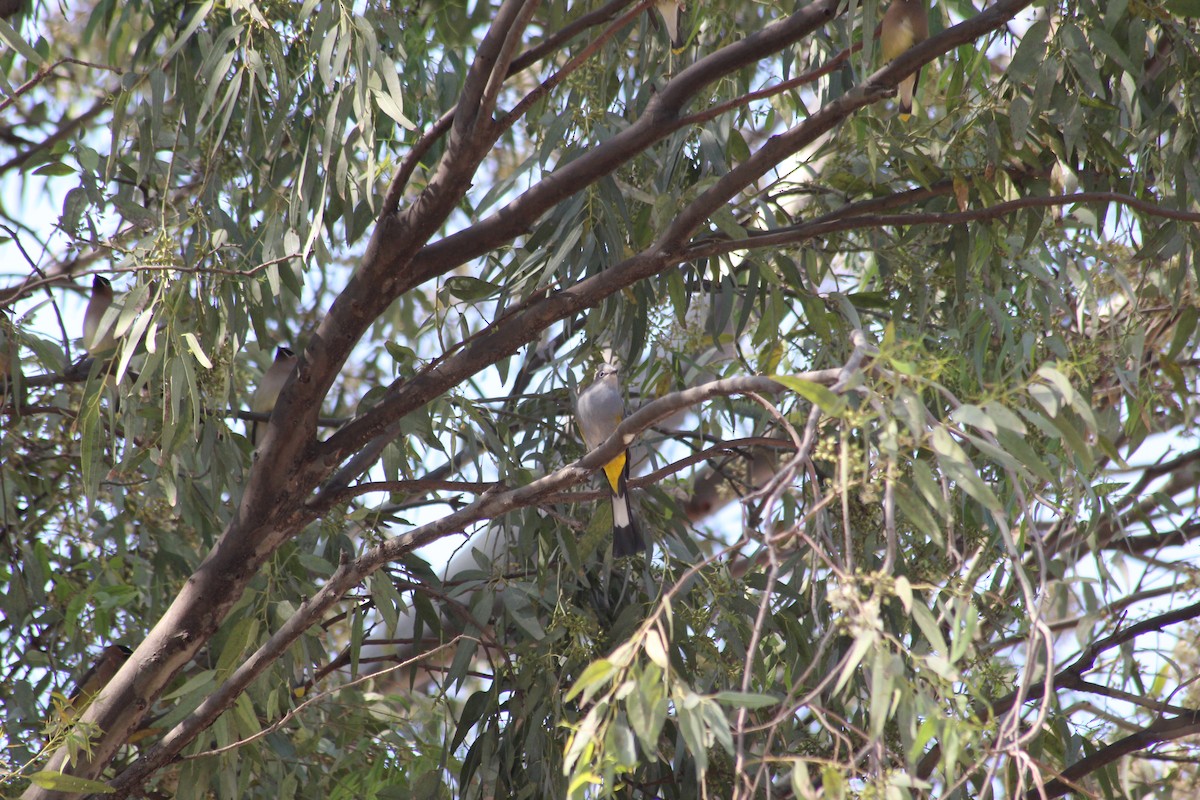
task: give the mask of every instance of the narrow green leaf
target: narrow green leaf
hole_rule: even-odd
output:
[[[647,755],[652,756],[657,753],[660,735],[667,716],[668,707],[661,681],[661,674],[654,667],[643,671],[635,687],[626,699],[626,713],[634,732]]]
[[[1010,431],[1001,431],[996,438],[1004,449],[1011,453],[1020,462],[1023,467],[1044,481],[1054,481],[1054,475],[1033,449],[1025,438]]]
[[[220,89],[226,85],[225,78],[236,56],[236,52],[230,51],[211,55],[201,67],[201,75],[207,83],[207,88],[197,115],[200,120],[211,120],[211,107]],[[221,38],[232,38],[231,31],[226,31]],[[216,55],[215,61],[212,55]]]
[[[1058,415],[1049,421],[1062,435],[1063,439],[1073,454],[1080,462],[1081,467],[1086,474],[1091,474],[1095,467],[1092,449],[1087,443],[1083,435],[1072,422],[1069,418],[1070,415]]]
[[[634,736],[629,727],[618,720],[608,728],[606,737],[607,751],[612,754],[620,765],[627,767],[634,767],[637,763],[637,755]]]
[[[719,692],[714,697],[717,701],[730,706],[754,710],[778,704],[779,699],[769,695],[756,693],[728,690]]]
[[[569,773],[580,758],[593,749],[598,731],[608,707],[607,703],[601,702],[589,711],[582,722],[573,733],[566,749],[564,760],[564,773]]]
[[[707,746],[703,716],[699,708],[683,703],[678,706],[678,726],[689,752],[694,759],[698,776],[703,774],[707,768]]]
[[[934,650],[945,654],[949,654],[949,649],[938,624],[931,611],[923,603],[914,603],[912,611],[912,618],[916,623],[922,634]]]
[[[104,381],[98,381],[90,377],[81,403],[78,422],[81,438],[81,467],[86,495],[91,509],[98,492],[101,475],[101,462],[104,455],[103,436],[100,418],[100,397],[103,391]]]
[[[1015,472],[1023,478],[1030,478],[1032,473],[1028,473],[1023,464],[1015,457],[1003,449],[992,444],[985,439],[964,432],[963,437],[984,455],[1007,470]]]
[[[928,416],[928,411],[917,394],[907,387],[901,387],[897,393],[893,407],[895,414],[911,432],[923,432],[926,428],[926,420]]]
[[[1171,13],[1177,16],[1188,17],[1200,17],[1200,0],[1167,0],[1164,4],[1165,8]]]
[[[980,476],[975,466],[962,449],[943,428],[934,428],[932,443],[934,450],[938,455],[939,462],[947,473],[960,487],[988,509],[997,512],[1002,511],[1003,506],[990,488]]]
[[[903,575],[898,575],[894,580],[894,590],[897,597],[901,602],[906,613],[910,613],[913,605],[913,591],[908,578]]]
[[[545,637],[545,631],[541,624],[528,606],[521,605],[509,608],[509,616],[517,626],[535,641],[539,641]]]
[[[1142,71],[1140,66],[1135,64],[1114,38],[1101,26],[1094,25],[1089,28],[1088,34],[1090,41],[1097,49],[1116,63],[1127,73],[1134,76],[1140,75]]]
[[[995,425],[1015,432],[1023,436],[1027,433],[1027,428],[1018,416],[1005,406],[995,401],[989,401],[983,405],[983,409],[990,419]]]
[[[1045,60],[1047,47],[1046,41],[1050,23],[1049,19],[1040,19],[1029,26],[1021,36],[1020,43],[1005,72],[1009,80],[1017,85],[1027,84]]]
[[[253,701],[248,694],[243,693],[238,696],[234,703],[233,716],[239,738],[248,738],[259,733],[262,729]]]
[[[794,794],[802,800],[815,800],[818,795],[812,784],[808,771],[807,763],[802,760],[796,760],[793,764],[791,774],[791,781]]]
[[[163,695],[162,700],[171,701],[187,696],[192,693],[201,694],[207,694],[211,687],[215,686],[216,670],[205,670],[188,679],[181,687]]]
[[[46,60],[32,47],[22,37],[8,22],[0,17],[0,41],[4,42],[17,51],[28,61],[33,65],[40,67],[46,65]]]
[[[1041,378],[1054,387],[1068,404],[1073,404],[1076,396],[1076,393],[1068,378],[1062,373],[1050,365],[1043,365],[1035,372],[1036,376]]]
[[[76,169],[70,165],[59,162],[51,162],[40,167],[34,170],[33,174],[42,176],[55,177],[76,174]]]
[[[136,316],[125,335],[122,335],[120,347],[120,356],[114,378],[119,382],[125,377],[132,359],[138,352],[142,336],[154,318],[153,310],[147,309]],[[119,320],[116,326],[120,327]]]
[[[960,424],[972,426],[989,433],[995,434],[998,428],[994,420],[981,408],[972,404],[965,404],[955,409],[950,415],[951,419]]]
[[[877,643],[878,639],[877,635],[873,630],[864,630],[858,634],[850,651],[834,688],[834,694],[839,693],[849,680],[861,662],[866,653]]]
[[[1058,415],[1061,408],[1061,396],[1050,387],[1043,384],[1033,384],[1028,387],[1027,391],[1030,396],[1044,408],[1048,416],[1052,418]]]
[[[917,489],[923,499],[928,503],[937,519],[944,519],[948,516],[947,501],[943,494],[942,490],[929,465],[923,459],[912,462],[912,470]],[[902,485],[898,484],[896,489],[900,489]]]
[[[826,387],[817,383],[792,376],[776,375],[771,379],[790,389],[816,405],[823,411],[832,416],[840,414],[844,407],[846,401]]]
[[[108,794],[117,791],[105,783],[63,774],[62,772],[40,771],[29,775],[30,780],[39,787],[53,791],[72,793],[91,793]]]
[[[616,671],[616,666],[607,659],[600,659],[590,664],[568,692],[566,697],[568,701],[583,693],[585,702],[609,681]]]
[[[669,659],[666,644],[660,632],[656,629],[651,629],[647,634],[643,644],[643,648],[650,660],[657,666],[665,671],[669,670]]]
[[[699,705],[708,732],[715,741],[730,755],[734,755],[734,745],[729,722],[724,712],[718,704],[710,699],[706,699]]]
[[[372,574],[368,580],[371,596],[377,610],[383,619],[386,630],[395,630],[399,620],[399,612],[405,605],[390,575],[384,570],[378,570]]]
[[[239,618],[235,621],[230,629],[220,652],[216,666],[218,674],[224,676],[231,672],[237,664],[241,663],[241,657],[258,631],[258,621],[255,617],[247,615]]]
[[[169,63],[182,47],[190,41],[195,32],[206,20],[214,5],[214,0],[206,0],[197,5],[191,12],[192,16],[187,26],[176,35],[174,43],[159,60],[163,64]]]
[[[457,749],[464,741],[472,729],[494,705],[495,696],[491,689],[475,691],[463,705],[451,744],[451,749]]]
[[[379,67],[379,71],[383,78],[386,89],[372,91],[381,110],[404,128],[408,130],[414,130],[416,125],[403,114],[403,92],[398,75],[399,71],[394,61],[389,58],[382,58]]]
[[[183,338],[188,350],[205,369],[210,369],[214,366],[211,361],[205,353],[200,343],[195,334],[189,331],[183,334]]]
[[[446,675],[447,682],[453,685],[460,686],[468,679],[470,667],[474,662],[478,647],[478,642],[473,638],[465,637],[459,640],[451,666]]]
[[[1200,310],[1195,306],[1189,305],[1181,310],[1178,322],[1176,323],[1172,341],[1167,354],[1167,359],[1174,361],[1190,340],[1197,327],[1197,321],[1200,316]],[[1196,0],[1198,6],[1200,6],[1200,0]]]
[[[1031,105],[1024,97],[1017,95],[1009,103],[1009,119],[1011,135],[1015,144],[1022,147],[1028,129],[1032,111]]]
[[[870,669],[870,691],[869,714],[870,732],[873,737],[877,738],[881,736],[888,718],[888,713],[892,692],[892,677],[889,673],[890,656],[885,648],[878,648],[875,652]]]

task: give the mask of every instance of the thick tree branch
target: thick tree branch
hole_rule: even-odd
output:
[[[515,54],[516,43],[538,0],[504,0],[481,42],[466,76],[451,129],[450,151],[460,147],[480,131],[482,121],[487,120],[482,127],[489,126],[497,94],[494,82],[497,76],[506,76],[510,60]]]

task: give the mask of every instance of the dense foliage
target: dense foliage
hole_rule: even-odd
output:
[[[1200,454],[1195,443],[1200,206],[1200,11],[1191,0],[1063,4],[940,2],[930,9],[930,38],[885,66],[877,42],[882,2],[692,2],[683,10],[684,47],[672,50],[661,18],[670,2],[332,3],[100,1],[0,7],[0,245],[5,273],[0,295],[2,608],[3,791],[40,799],[114,788],[116,797],[1046,797],[1081,789],[1106,798],[1193,791],[1199,714],[1195,553]],[[572,399],[603,361],[619,362],[631,414],[610,443],[587,455],[572,420]],[[632,443],[634,513],[653,546],[647,557],[612,558],[607,490],[594,471]],[[117,349],[89,356],[78,340],[93,275],[112,279]],[[281,343],[301,357],[270,416],[245,410]],[[913,117],[895,114],[895,84],[921,68]],[[70,688],[96,659],[109,670],[83,698]]]

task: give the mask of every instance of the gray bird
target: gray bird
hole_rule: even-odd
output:
[[[576,406],[577,421],[588,449],[593,450],[604,442],[615,430],[624,417],[624,404],[618,379],[618,371],[615,366],[607,364],[598,367],[593,383],[579,395]],[[632,517],[626,485],[629,472],[628,453],[623,452],[602,467],[611,491],[613,527],[613,557],[629,556],[646,550],[646,544]]]
[[[101,324],[114,299],[114,295],[110,282],[104,277],[97,275],[93,279],[91,296],[86,309],[83,322],[82,344],[89,354],[95,356],[114,349],[116,345],[114,333],[115,319],[101,331]]]
[[[250,410],[255,413],[268,414],[272,411],[282,390],[298,360],[294,352],[290,348],[279,346],[276,351],[274,362],[267,370],[252,396]],[[258,421],[251,422],[249,437],[252,445],[257,445]]]

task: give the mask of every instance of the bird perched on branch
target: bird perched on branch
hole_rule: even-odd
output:
[[[13,372],[14,354],[17,349],[11,335],[4,324],[4,320],[0,320],[0,393],[6,390],[11,380]]]
[[[127,661],[132,652],[130,648],[123,645],[110,645],[104,648],[99,657],[80,679],[70,696],[63,711],[63,716],[69,719],[78,714],[107,684]]]
[[[624,416],[624,405],[616,366],[606,364],[599,367],[592,384],[579,395],[576,406],[576,417],[587,447],[591,450],[601,445],[617,428]],[[613,528],[613,557],[629,556],[646,550],[646,545],[631,513],[627,488],[629,470],[628,451],[621,453],[603,467],[611,493]]]
[[[280,394],[298,360],[294,352],[289,348],[281,346],[276,349],[275,360],[263,376],[251,399],[250,411],[261,414],[271,414]],[[259,421],[251,421],[249,436],[252,445],[257,446]]]
[[[112,316],[102,328],[106,315],[113,303],[114,293],[110,282],[104,277],[98,275],[93,278],[91,295],[85,313],[83,322],[82,343],[89,355],[95,356],[113,350],[117,344],[114,332],[116,317]]]
[[[925,0],[892,0],[885,14],[882,24],[881,35],[882,55],[885,62],[890,62],[928,37],[928,11]],[[898,83],[898,110],[902,120],[907,120],[912,113],[914,93],[918,84],[920,70],[918,69]]]

